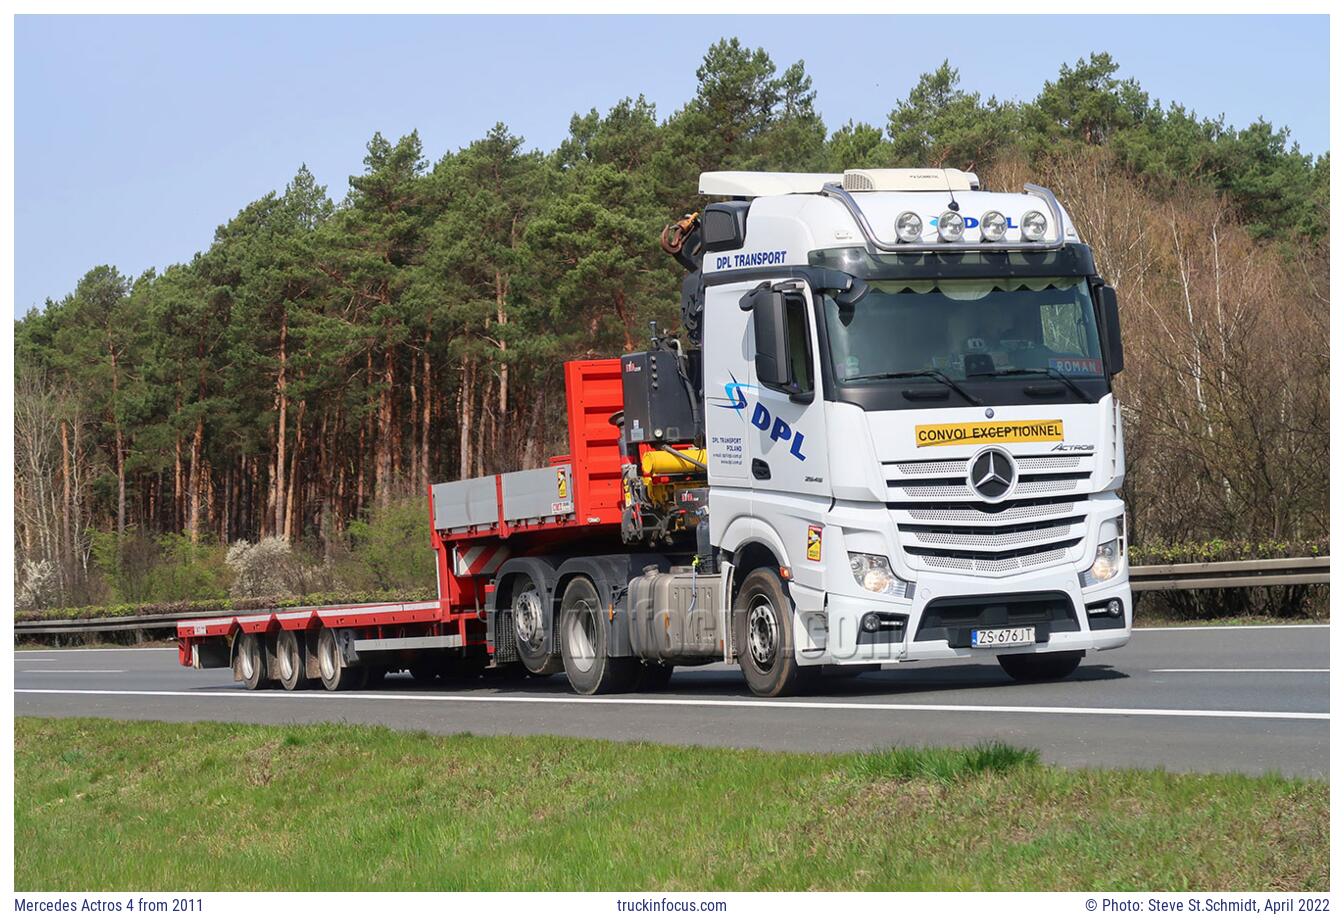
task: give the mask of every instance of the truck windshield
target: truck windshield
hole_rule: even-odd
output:
[[[842,385],[858,386],[895,377],[919,376],[964,381],[1039,374],[1072,379],[1103,378],[1104,373],[1092,299],[1085,278],[1049,278],[870,281],[868,293],[852,306],[841,307],[828,297],[824,311],[835,378]]]

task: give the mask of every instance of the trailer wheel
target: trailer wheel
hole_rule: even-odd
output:
[[[596,588],[587,577],[576,577],[569,583],[562,598],[560,614],[560,642],[565,672],[573,689],[578,693],[586,695],[620,692],[630,689],[634,681],[637,662],[633,659],[612,657],[607,654],[610,624]]]
[[[242,633],[238,640],[237,660],[239,665],[239,671],[246,689],[251,690],[263,689],[274,684],[267,674],[265,650],[261,635],[256,633]]]
[[[290,691],[307,689],[311,684],[311,679],[306,676],[304,648],[296,631],[282,630],[277,637],[276,657],[278,664],[278,675],[282,688]]]
[[[1029,682],[1059,680],[1067,677],[1073,673],[1083,658],[1083,652],[1058,652],[1052,653],[1005,655],[998,656],[999,664],[1010,677],[1019,682]]]
[[[519,657],[529,672],[541,676],[558,673],[563,667],[562,659],[551,651],[553,645],[545,615],[546,596],[529,575],[520,573],[511,582],[511,616]]]
[[[335,631],[329,628],[323,628],[319,634],[317,652],[322,683],[326,690],[337,691],[355,689],[363,685],[367,675],[363,668],[344,665],[336,637]]]
[[[784,584],[774,568],[762,567],[754,570],[742,581],[733,610],[735,647],[740,667],[752,692],[759,696],[774,697],[793,693],[799,682],[800,668],[794,656],[793,607]]]

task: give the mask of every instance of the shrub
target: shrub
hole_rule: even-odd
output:
[[[1181,619],[1210,619],[1233,616],[1253,616],[1284,619],[1313,618],[1324,615],[1328,609],[1328,585],[1285,585],[1262,587],[1143,592],[1136,595],[1136,604],[1140,603],[1145,614]],[[1329,539],[1313,541],[1287,541],[1215,540],[1181,543],[1148,543],[1130,547],[1129,554],[1130,565],[1161,565],[1320,556],[1329,556]]]

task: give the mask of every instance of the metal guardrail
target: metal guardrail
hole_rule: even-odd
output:
[[[1264,560],[1253,560],[1162,565],[1132,566],[1130,570],[1130,582],[1132,591],[1211,589],[1328,584],[1330,557],[1326,556]]]
[[[1329,580],[1329,556],[1281,559],[1137,566],[1130,567],[1130,583],[1132,591],[1185,590],[1326,584]],[[24,621],[15,623],[16,636],[120,632],[175,632],[176,623],[184,620],[232,616],[246,611],[220,610],[105,618]]]

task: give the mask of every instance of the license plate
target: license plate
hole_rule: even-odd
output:
[[[986,629],[976,629],[971,632],[971,647],[999,647],[1033,645],[1036,643],[1036,626],[1032,626]]]

